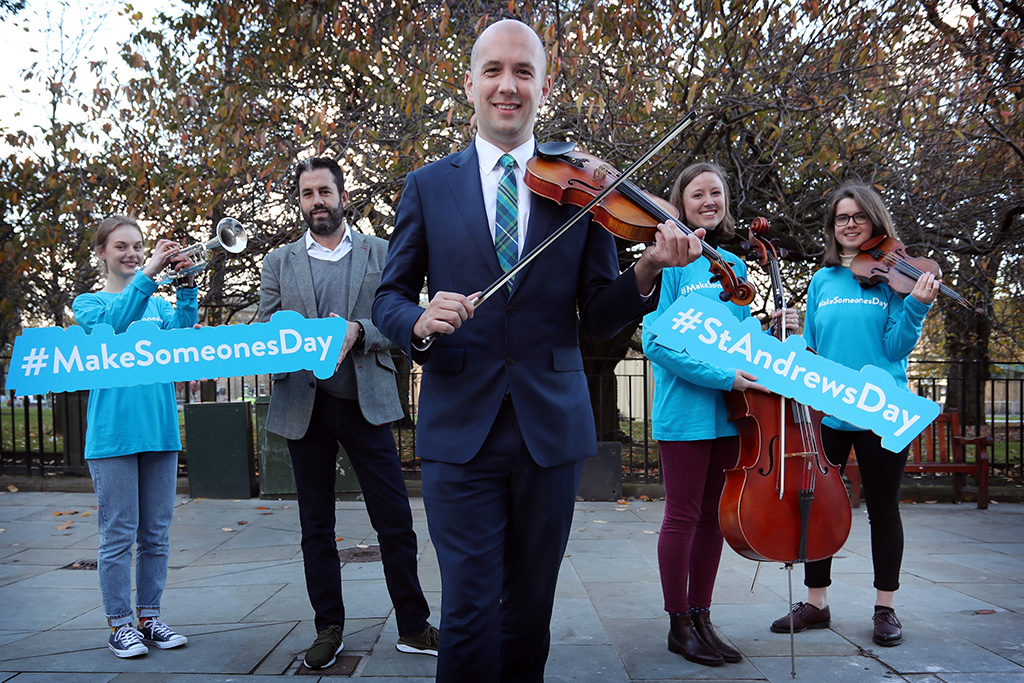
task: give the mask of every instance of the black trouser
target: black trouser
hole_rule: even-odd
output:
[[[335,533],[335,495],[336,457],[339,441],[344,448],[360,483],[372,527],[377,532],[387,587],[396,612],[399,635],[412,635],[426,628],[429,612],[417,575],[417,540],[412,527],[412,515],[393,436],[388,425],[371,425],[363,418],[357,401],[341,399],[317,390],[309,428],[302,439],[288,441],[296,485],[302,538],[302,550],[307,590],[315,615],[317,633],[332,625],[344,626],[345,612],[342,600],[341,573]]]
[[[901,485],[909,449],[896,453],[881,447],[881,437],[869,431],[844,431],[822,426],[821,431],[823,449],[828,460],[844,471],[852,445],[858,463],[869,520],[875,589],[882,591],[898,591],[904,544],[904,536],[899,507]],[[805,564],[805,585],[812,588],[821,588],[831,586],[831,558]]]

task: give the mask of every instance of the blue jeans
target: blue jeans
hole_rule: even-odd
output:
[[[147,452],[130,455],[87,460],[98,502],[98,522],[100,538],[98,557],[98,573],[105,614],[111,627],[132,623],[131,596],[131,578],[132,544],[136,543],[136,602],[139,618],[159,616],[161,598],[167,575],[169,552],[168,538],[175,498],[178,452]]]

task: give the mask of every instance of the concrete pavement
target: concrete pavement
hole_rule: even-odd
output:
[[[95,569],[66,569],[78,561],[95,562],[97,542],[95,499],[91,493],[3,492],[0,496],[0,683],[260,682],[301,673],[303,681],[357,679],[397,683],[432,681],[435,658],[396,652],[397,633],[379,561],[348,563],[342,568],[346,600],[345,657],[328,675],[303,670],[300,656],[316,635],[303,581],[296,505],[290,501],[178,499],[171,537],[171,567],[163,602],[163,619],[190,638],[186,647],[122,661],[110,653]],[[897,611],[904,625],[905,643],[893,649],[871,643],[872,586],[866,511],[855,509],[852,535],[834,565],[831,628],[796,635],[797,681],[952,683],[1024,683],[1024,504],[994,504],[985,512],[969,504],[905,504],[906,554]],[[555,605],[547,680],[619,683],[646,681],[790,681],[789,637],[768,632],[768,624],[788,608],[786,571],[765,564],[755,593],[749,591],[755,564],[725,549],[712,615],[718,628],[745,656],[744,662],[711,668],[694,665],[666,650],[667,619],[662,609],[656,549],[663,502],[632,501],[628,504],[578,502]],[[420,498],[411,499],[421,548],[420,577],[437,622],[441,584]],[[376,543],[361,502],[338,502],[340,549]],[[800,567],[793,572],[794,599],[805,598]]]

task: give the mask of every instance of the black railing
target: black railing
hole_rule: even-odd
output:
[[[939,403],[943,410],[956,406],[961,412],[961,425],[966,436],[989,435],[995,440],[990,452],[993,475],[1023,477],[1022,452],[1024,441],[1024,373],[1019,365],[991,363],[986,367],[970,362],[919,361],[910,363],[910,383],[912,390]],[[18,397],[11,392],[0,395],[0,472],[38,476],[56,472],[86,473],[87,469],[83,457],[86,399],[87,392]],[[616,366],[615,382],[591,382],[600,389],[594,400],[612,402],[597,412],[600,438],[622,442],[625,476],[644,482],[660,482],[660,465],[657,444],[651,437],[650,404],[653,388],[649,361],[641,356],[624,360]],[[417,468],[415,428],[420,381],[419,368],[415,368],[401,381],[409,417],[392,425],[403,466]],[[269,375],[217,379],[204,393],[215,396],[217,401],[251,400],[270,391]],[[177,383],[179,404],[202,401],[203,389],[196,383]],[[978,407],[980,414],[972,416],[971,406]],[[613,385],[615,397],[607,395]],[[988,370],[983,377],[977,370]]]

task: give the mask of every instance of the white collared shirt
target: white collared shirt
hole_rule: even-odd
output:
[[[340,260],[352,250],[353,246],[350,229],[345,224],[345,231],[341,241],[337,247],[332,250],[325,247],[315,240],[311,231],[308,228],[305,234],[305,243],[307,255],[312,258],[325,261],[335,262]]]
[[[505,169],[498,163],[504,151],[477,135],[475,141],[485,208],[492,240],[494,239],[498,185]],[[529,140],[510,152],[517,162],[514,170],[517,181],[518,235],[518,254],[522,257],[533,195],[524,183],[526,161],[533,157],[536,144],[532,135]]]

